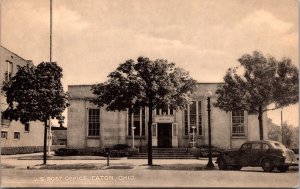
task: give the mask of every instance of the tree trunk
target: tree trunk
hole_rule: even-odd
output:
[[[263,130],[263,114],[262,107],[259,107],[258,117],[259,123],[259,130],[260,140],[263,140],[264,139]]]
[[[47,159],[46,154],[47,140],[47,120],[45,120],[44,123],[44,140],[43,155],[43,164],[46,164],[47,162],[46,163]]]
[[[149,105],[149,109],[148,124],[148,165],[151,165],[149,166],[153,165],[152,160],[152,105]]]

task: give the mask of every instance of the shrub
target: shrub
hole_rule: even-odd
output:
[[[128,151],[126,150],[117,150],[111,149],[110,152],[110,157],[127,157],[128,155]],[[103,156],[107,157],[107,153],[106,155],[105,150],[102,150],[103,154]]]
[[[58,156],[73,156],[78,154],[78,150],[74,149],[62,148],[58,148],[60,149],[55,150],[55,154]]]
[[[1,150],[1,155],[7,155],[22,154],[33,153],[42,152],[43,150],[43,146],[24,146],[20,147],[2,147]]]
[[[140,146],[139,148],[139,152],[142,153],[147,153],[148,151],[148,146],[147,145],[145,146]]]
[[[54,151],[57,156],[64,156],[83,155],[87,155],[102,156],[107,157],[107,155],[105,151],[105,149],[96,148],[92,148],[74,149],[64,148],[60,148]],[[110,157],[126,157],[130,155],[129,149],[130,149],[128,145],[119,144],[110,149]],[[134,154],[137,154],[137,149],[133,149],[135,150],[132,152],[130,153]]]
[[[99,150],[101,148],[97,147],[89,147],[85,148],[76,149],[78,152],[78,154],[76,155],[87,156],[95,155],[95,152]]]
[[[110,157],[127,157],[128,155],[128,151],[126,150],[120,150],[110,149]],[[99,149],[95,151],[94,150],[93,155],[98,156],[102,156],[107,157],[107,155],[105,151],[105,149]]]
[[[199,152],[198,156],[199,155],[198,157],[208,157],[209,154],[208,145],[201,145],[199,148]],[[211,149],[212,157],[217,157],[220,153],[222,151],[221,149],[214,146],[213,145]]]
[[[97,149],[99,150],[94,151],[93,155],[98,156],[105,156],[105,151],[102,149]]]
[[[112,149],[117,150],[128,150],[126,149],[130,148],[130,146],[126,144],[118,144],[112,147],[114,148]]]
[[[138,153],[138,149],[136,148],[129,148],[128,151],[128,156],[137,155]]]
[[[128,150],[120,150],[119,153],[119,157],[128,157],[129,155],[129,154]]]

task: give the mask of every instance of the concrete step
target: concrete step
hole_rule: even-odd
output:
[[[186,149],[184,148],[154,148],[151,150],[156,151],[186,151]]]
[[[190,153],[182,152],[152,152],[152,154],[188,154]],[[144,153],[139,153],[142,154]]]
[[[197,159],[192,154],[186,151],[186,148],[153,148],[152,151],[152,155],[153,159]],[[146,153],[140,153],[127,158],[132,159],[146,159],[148,158],[148,154]]]
[[[152,154],[152,157],[155,159],[187,159],[185,158],[191,159],[195,159],[196,157],[191,154]],[[146,153],[142,153],[144,154],[140,154],[134,155],[130,157],[129,158],[129,159],[142,158],[142,159],[144,158],[148,158],[148,154]]]
[[[166,156],[168,157],[164,156],[154,156],[151,158],[156,159],[196,159],[196,157],[192,156]],[[128,159],[146,159],[149,157],[147,156],[130,156],[132,157],[128,157]]]

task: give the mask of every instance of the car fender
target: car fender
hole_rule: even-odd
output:
[[[261,164],[263,160],[267,159],[272,160],[275,166],[278,165],[282,164],[280,163],[283,158],[283,157],[277,155],[271,154],[272,155],[267,155],[262,157],[260,160],[260,164]]]
[[[221,157],[222,158],[225,160],[227,165],[235,165],[236,164],[234,159],[229,156],[225,154],[222,154],[218,156],[216,163],[218,163],[218,161]]]

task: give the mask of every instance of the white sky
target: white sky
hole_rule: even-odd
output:
[[[151,1],[141,0],[53,0],[53,58],[64,70],[63,84],[66,90],[69,84],[91,84],[105,81],[107,75],[121,63],[128,59],[135,59],[139,56],[146,56],[152,59],[163,58],[176,63],[176,65],[189,71],[193,78],[201,82],[221,82],[226,71],[229,67],[238,66],[237,60],[243,53],[250,53],[254,50],[258,50],[266,54],[270,54],[279,59],[285,56],[291,58],[294,64],[298,64],[298,0],[292,0],[155,0]],[[1,11],[1,41],[2,45],[26,59],[32,59],[36,65],[43,61],[49,61],[49,0],[2,0]],[[283,110],[284,120],[293,125],[298,125],[298,104],[297,104]],[[274,123],[280,124],[280,110],[267,113]]]

